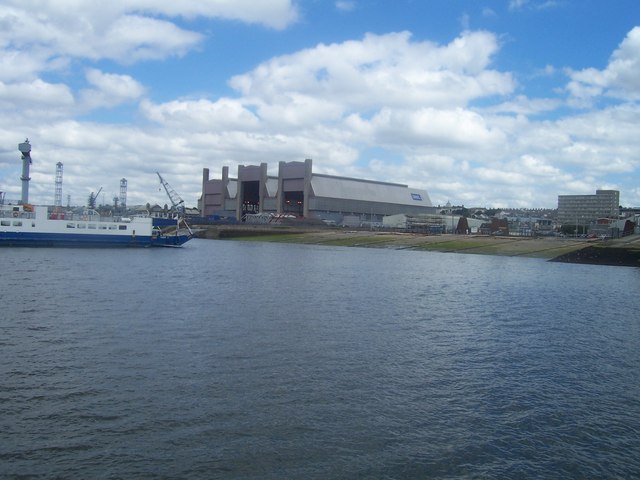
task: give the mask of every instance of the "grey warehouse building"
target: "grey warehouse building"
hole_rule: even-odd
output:
[[[370,222],[381,222],[383,216],[401,213],[411,214],[434,213],[436,208],[432,206],[428,193],[424,190],[411,188],[407,185],[312,173],[312,159],[308,159],[303,162],[279,162],[277,177],[267,175],[267,163],[250,166],[238,165],[237,178],[229,178],[229,167],[223,167],[221,179],[209,179],[209,169],[203,168],[202,193],[198,205],[202,216],[207,217],[216,215],[244,219],[249,215],[257,214],[289,215],[338,223],[343,223],[347,217],[358,217]]]

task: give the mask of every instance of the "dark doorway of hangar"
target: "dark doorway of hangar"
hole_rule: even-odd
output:
[[[259,212],[259,181],[246,181],[242,183],[242,189],[243,193],[242,198],[242,216],[244,217],[245,214],[253,214]]]
[[[290,192],[284,192],[284,200],[283,213],[290,214],[298,216],[303,216],[304,198],[304,193],[301,191],[294,191]]]

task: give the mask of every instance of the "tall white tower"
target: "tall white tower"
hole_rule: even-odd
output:
[[[127,195],[127,180],[126,178],[122,178],[120,182],[120,193],[119,200],[120,206],[122,209],[126,209]]]
[[[59,161],[56,165],[55,187],[54,206],[57,208],[61,208],[62,204],[62,189],[63,167],[63,163]]]
[[[30,166],[32,162],[30,154],[31,150],[31,146],[27,137],[26,141],[19,144],[19,150],[22,154],[21,158],[23,162],[22,174],[21,178],[22,184],[22,191],[21,202],[23,205],[28,203],[29,189],[29,183],[30,179],[29,174]]]

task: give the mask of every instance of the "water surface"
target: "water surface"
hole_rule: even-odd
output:
[[[551,263],[535,259],[352,248],[194,240],[181,249],[122,250],[0,249],[2,312],[0,323],[0,477],[20,478],[632,478],[640,476],[640,353],[639,312],[640,269]]]

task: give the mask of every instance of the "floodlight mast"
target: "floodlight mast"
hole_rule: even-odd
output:
[[[22,173],[21,177],[22,185],[22,189],[21,204],[28,204],[29,188],[29,183],[30,179],[29,172],[32,161],[30,154],[31,150],[31,146],[27,137],[25,142],[18,144],[19,150],[22,154],[21,158],[23,163],[22,168]]]
[[[127,199],[127,179],[123,177],[120,181],[120,191],[119,202],[122,209],[126,209]]]
[[[160,180],[161,185],[163,186],[170,200],[172,205],[172,209],[176,211],[181,214],[185,213],[184,212],[184,200],[180,196],[163,178],[159,172],[156,172]]]
[[[57,211],[61,210],[62,204],[62,195],[63,173],[63,163],[59,161],[56,165],[55,185],[54,200],[54,205]]]

